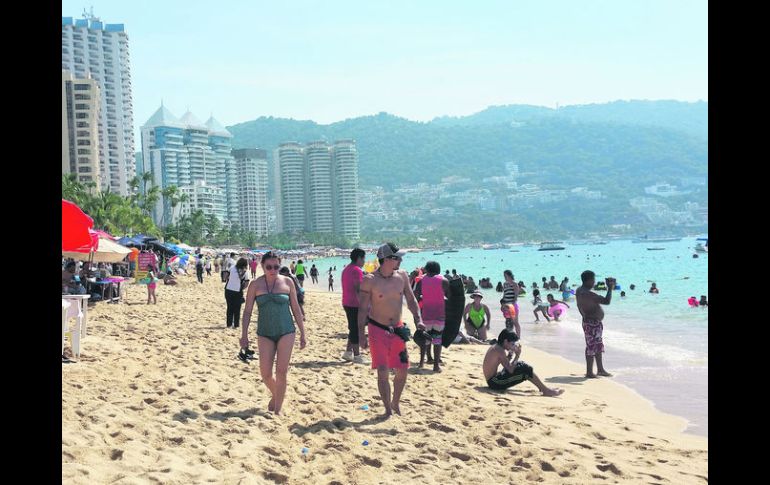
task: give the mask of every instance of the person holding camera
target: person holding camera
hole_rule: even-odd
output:
[[[607,291],[605,298],[591,291],[595,283],[595,273],[587,269],[581,274],[582,286],[578,288],[575,294],[579,311],[582,317],[582,325],[586,342],[586,348],[585,352],[587,369],[585,377],[590,378],[595,378],[599,375],[608,377],[612,375],[604,369],[602,358],[604,347],[602,337],[604,312],[600,305],[610,305],[612,293],[616,283],[615,278],[609,277],[605,279]],[[593,374],[593,363],[595,359],[597,364],[597,373]]]
[[[406,297],[407,305],[414,318],[414,322],[418,330],[424,330],[417,301],[410,286],[408,274],[403,270],[398,270],[402,257],[406,253],[390,242],[379,248],[377,254],[380,265],[376,271],[363,277],[359,291],[359,308],[358,317],[359,343],[362,349],[366,349],[371,341],[372,368],[377,369],[378,387],[385,409],[384,417],[389,418],[393,412],[400,415],[399,401],[406,382],[409,362],[405,343],[411,339],[409,328],[402,321],[402,299]],[[395,369],[392,400],[389,378],[389,369]],[[369,323],[369,337],[365,333],[365,325]]]

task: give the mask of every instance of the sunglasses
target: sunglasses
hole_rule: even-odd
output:
[[[267,264],[264,266],[266,270],[270,271],[271,270],[278,270],[280,269],[280,265],[271,265]]]

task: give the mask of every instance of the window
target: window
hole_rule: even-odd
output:
[[[90,149],[81,148],[77,150],[77,154],[80,155],[89,155],[90,153]]]
[[[91,171],[91,167],[89,166],[82,166],[78,168],[78,172],[85,173],[90,173]],[[78,158],[79,163],[88,163],[91,161],[87,158]]]
[[[81,121],[80,121],[76,123],[76,127],[79,128],[87,128],[89,127],[89,123]]]
[[[91,88],[90,84],[75,84],[74,87],[75,90],[78,91],[86,90],[90,90]]]
[[[88,104],[80,103],[75,105],[75,109],[81,110],[85,110],[89,109],[89,108]]]
[[[85,137],[89,136],[89,132],[87,131],[86,131],[81,130],[77,131],[77,136],[80,137]]]
[[[75,94],[75,100],[90,100],[91,98],[91,96],[87,94]]]
[[[90,116],[89,115],[88,113],[80,112],[75,114],[75,118],[78,119],[86,119]]]
[[[90,140],[78,140],[77,143],[78,146],[90,146]]]

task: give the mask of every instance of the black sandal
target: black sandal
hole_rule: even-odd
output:
[[[248,354],[243,350],[245,349],[241,349],[236,357],[243,362],[249,364],[249,354]]]

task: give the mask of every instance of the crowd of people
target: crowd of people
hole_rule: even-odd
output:
[[[483,375],[490,389],[503,390],[529,380],[546,396],[557,396],[564,391],[547,387],[535,373],[533,367],[520,359],[522,350],[519,299],[528,291],[523,281],[517,281],[512,271],[506,269],[496,288],[502,295],[499,309],[506,326],[494,340],[489,336],[492,311],[479,288],[492,289],[491,278],[484,277],[476,284],[472,278],[448,269],[442,274],[439,262],[431,261],[409,273],[399,268],[406,253],[390,242],[378,248],[376,270],[364,272],[366,252],[359,248],[350,252],[350,261],[341,272],[342,305],[347,321],[347,338],[342,360],[365,365],[362,351],[368,349],[371,357],[371,368],[377,370],[377,383],[387,416],[401,413],[400,405],[410,365],[407,343],[412,341],[418,346],[420,357],[417,368],[431,363],[433,372],[442,372],[442,349],[449,343],[486,344],[490,346],[483,359]],[[298,328],[300,349],[308,345],[304,324],[305,279],[308,274],[314,284],[318,284],[320,270],[313,263],[309,269],[302,259],[282,265],[280,256],[273,252],[237,257],[234,252],[209,256],[196,251],[184,264],[173,264],[161,254],[154,254],[145,270],[149,303],[157,303],[156,282],[172,285],[177,284],[175,274],[186,274],[186,266],[194,266],[197,281],[201,283],[214,272],[218,273],[224,286],[226,328],[241,328],[239,358],[245,362],[254,359],[256,352],[250,348],[249,328],[255,304],[258,312],[256,328],[260,375],[271,396],[267,409],[279,415],[286,395],[288,369]],[[547,321],[559,320],[573,294],[580,314],[585,340],[586,378],[611,375],[602,365],[604,305],[609,305],[616,282],[612,277],[597,283],[594,272],[586,271],[581,274],[581,285],[574,291],[565,276],[559,284],[554,277],[542,277],[541,289],[536,282],[531,287],[535,323],[541,314]],[[62,292],[72,294],[87,292],[83,284],[96,272],[109,273],[112,268],[100,264],[95,268],[72,261],[63,261]],[[414,335],[401,316],[404,299],[413,318]],[[333,291],[335,266],[328,268],[328,290]],[[548,292],[543,301],[541,290],[561,293],[561,301]],[[449,321],[461,323],[445,336]],[[705,296],[699,302],[693,297],[695,305],[708,306]],[[657,294],[659,290],[653,281],[648,293]],[[452,302],[460,301],[459,311],[451,310]],[[261,264],[263,274],[257,278],[257,266]],[[466,304],[464,294],[469,294],[471,301]],[[593,291],[607,291],[604,297]],[[390,380],[391,369],[394,373],[392,388]],[[133,264],[128,271],[137,270]]]

